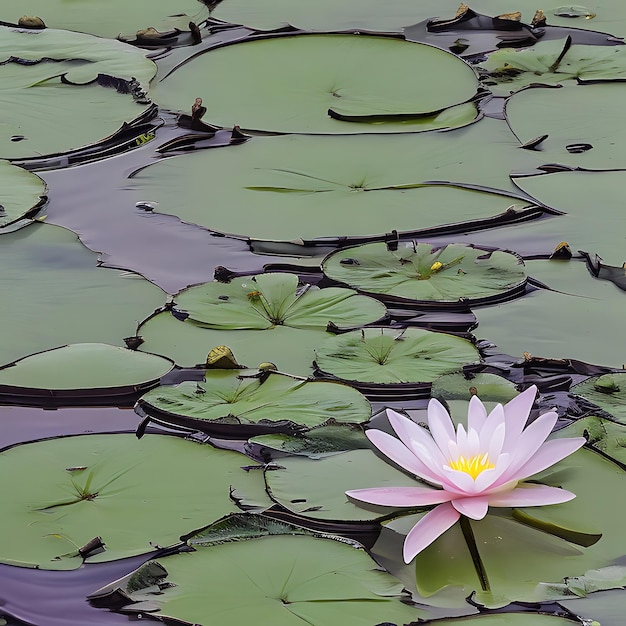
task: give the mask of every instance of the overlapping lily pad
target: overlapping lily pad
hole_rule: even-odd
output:
[[[4,160],[0,160],[0,233],[9,232],[20,226],[31,223],[30,217],[35,216],[47,199],[46,195],[47,187],[43,180],[37,176]]]
[[[303,380],[277,373],[270,373],[264,376],[250,371],[224,370],[206,370],[206,383],[186,382],[171,387],[161,386],[147,393],[139,400],[139,406],[151,413],[155,410],[159,419],[199,430],[212,432],[221,428],[242,436],[270,431],[309,428],[333,421],[351,423],[363,423],[371,418],[371,410],[368,402],[360,393],[348,386],[327,382]]]
[[[322,264],[322,269],[327,277],[364,292],[379,295],[384,301],[389,297],[431,304],[450,305],[460,304],[465,305],[478,304],[510,298],[524,291],[526,279],[521,258],[508,252],[487,250],[459,244],[436,246],[427,243],[405,242],[391,248],[383,243],[372,243],[331,253]]]
[[[593,377],[572,387],[571,392],[584,397],[612,416],[622,424],[626,424],[626,374],[622,373],[611,373],[597,377]]]
[[[160,289],[137,275],[97,267],[97,255],[85,248],[70,231],[45,224],[33,224],[28,228],[4,235],[0,247],[0,258],[3,270],[0,276],[0,291],[5,295],[0,304],[0,322],[4,330],[0,350],[0,364],[6,364],[31,354],[69,344],[93,342],[123,345],[123,338],[133,334],[138,319],[162,304],[164,295]]]
[[[257,40],[215,49],[181,66],[154,87],[154,97],[165,107],[187,111],[198,95],[197,74],[211,76],[211,101],[205,118],[213,124],[229,126],[235,123],[248,130],[307,133],[412,132],[464,126],[477,118],[476,106],[468,102],[477,94],[478,82],[472,69],[456,56],[434,47],[381,37],[342,35],[306,35]],[[305,58],[306,65],[296,61]],[[334,118],[350,118],[351,122]]]
[[[106,398],[114,399],[127,395],[135,395],[157,384],[160,378],[173,368],[172,361],[159,356],[136,352],[127,349],[99,343],[85,343],[66,346],[36,354],[0,368],[0,396],[5,401],[15,401],[17,396],[24,402],[47,402],[64,400],[70,403],[101,402]]]
[[[141,604],[126,607],[133,613],[145,611],[167,623],[209,625],[217,617],[229,624],[254,622],[286,626],[296,626],[303,623],[318,626],[334,623],[356,626],[392,620],[396,623],[407,623],[425,615],[424,611],[401,601],[409,599],[399,582],[379,568],[363,549],[342,542],[305,536],[269,536],[203,548],[192,554],[181,554],[147,564],[135,572],[126,588]],[[155,581],[166,583],[157,596],[151,595],[148,588]],[[211,602],[207,604],[207,589],[211,590]]]
[[[316,351],[316,364],[321,373],[331,375],[340,379],[355,382],[382,384],[414,383],[429,383],[438,376],[460,370],[463,365],[480,361],[480,355],[472,343],[456,336],[416,329],[368,328],[364,330],[345,333],[326,340]]]
[[[484,167],[485,162],[505,163],[509,153],[517,166],[534,168],[541,162],[534,153],[517,149],[515,139],[502,123],[499,129],[490,124],[497,147],[492,151],[480,141],[473,128],[454,131],[455,141],[445,144],[441,135],[424,137],[417,141],[410,135],[387,136],[321,137],[290,136],[254,139],[232,151],[210,151],[163,161],[145,169],[131,179],[133,185],[160,202],[159,211],[175,214],[183,220],[220,232],[269,241],[308,241],[320,238],[332,243],[345,238],[383,237],[394,229],[401,233],[455,232],[517,221],[540,215],[541,210],[514,191],[508,178],[509,166],[504,170],[492,165]],[[428,180],[440,180],[444,175],[454,182],[502,186],[502,193],[457,188],[452,186],[422,184]],[[453,166],[460,161],[459,150],[477,164],[474,169]],[[187,202],[181,203],[176,189],[185,188]],[[207,212],[207,197],[213,208]]]
[[[0,103],[4,112],[2,128],[0,132],[0,155],[4,158],[17,158],[62,152],[88,145],[113,133],[125,123],[132,121],[148,108],[150,101],[136,102],[130,93],[128,83],[134,76],[147,91],[149,82],[156,72],[155,64],[146,58],[143,52],[119,42],[102,40],[89,35],[52,30],[28,31],[0,27]],[[117,88],[100,86],[97,81]]]
[[[172,15],[173,9],[169,0],[150,0],[127,2],[123,0],[112,0],[104,4],[96,0],[79,0],[68,3],[63,0],[25,0],[16,5],[8,5],[3,8],[0,19],[15,24],[22,15],[39,16],[49,28],[62,29],[87,33],[113,39],[121,33],[133,33],[140,29],[144,29],[151,25],[161,30],[167,30],[178,25],[181,15],[177,19]],[[178,0],[175,9],[178,14],[187,13],[184,25],[191,20],[198,22],[207,17],[208,9],[194,0]]]
[[[95,537],[101,537],[106,549],[102,552],[83,550],[85,559],[101,561],[150,552],[156,544],[163,546],[175,544],[181,534],[204,525],[237,508],[229,496],[231,486],[236,485],[239,475],[246,476],[240,467],[250,463],[243,455],[167,436],[149,435],[138,441],[134,435],[91,435],[57,439],[16,446],[0,454],[1,476],[0,495],[3,505],[0,539],[0,562],[52,569],[75,569],[84,562],[80,550]],[[210,476],[211,480],[189,480],[194,476]]]
[[[229,283],[212,282],[185,290],[175,297],[176,310],[187,315],[190,321],[206,328],[226,330],[271,329],[276,326],[284,326],[302,329],[324,329],[331,323],[338,327],[353,327],[378,321],[386,315],[386,308],[374,299],[356,294],[353,290],[341,288],[330,288],[320,289],[310,285],[298,286],[298,276],[286,273],[269,273],[235,279]]]

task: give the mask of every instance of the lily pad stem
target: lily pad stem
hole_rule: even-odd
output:
[[[479,554],[474,535],[469,518],[461,514],[460,521],[461,529],[472,558],[473,563],[481,585],[482,590],[486,592],[490,592],[490,586],[486,571],[486,570]]]

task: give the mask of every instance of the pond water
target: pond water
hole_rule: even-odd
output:
[[[125,624],[142,619],[184,624],[237,623],[313,624],[403,624],[425,620],[437,624],[621,626],[626,605],[626,537],[620,526],[626,466],[624,396],[626,352],[621,330],[625,299],[623,184],[626,169],[622,117],[626,70],[626,7],[614,0],[546,8],[481,0],[468,7],[447,2],[323,3],[319,6],[271,0],[261,10],[250,0],[120,4],[103,19],[101,2],[81,0],[72,13],[30,0],[0,6],[0,106],[0,254],[3,260],[0,362],[0,494],[5,513],[0,531],[0,623],[40,625]],[[374,428],[403,437],[384,412],[391,407],[426,425],[428,398],[440,398],[461,424],[474,394],[491,410],[535,384],[539,395],[522,419],[556,411],[552,438],[585,437],[585,447],[549,470],[545,464],[524,479],[574,491],[576,500],[547,507],[491,505],[487,517],[454,525],[404,564],[401,551],[407,534],[429,508],[366,505],[344,495],[356,489],[414,485],[416,474],[362,431]],[[165,377],[131,363],[126,348],[165,357]],[[53,349],[79,343],[83,360]],[[116,346],[121,351],[113,361],[92,344]],[[169,574],[156,576],[141,565],[156,560]],[[39,16],[49,28],[22,18],[23,12]],[[84,545],[101,535],[105,551]],[[171,453],[161,455],[161,444],[172,439]]]

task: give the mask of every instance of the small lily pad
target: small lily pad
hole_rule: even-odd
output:
[[[626,424],[626,373],[611,373],[597,377],[593,377],[575,385],[571,388],[571,392],[584,397],[611,415],[620,423]]]

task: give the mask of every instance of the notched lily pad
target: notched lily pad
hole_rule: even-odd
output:
[[[293,432],[325,424],[329,422],[362,423],[371,418],[371,409],[367,400],[356,390],[345,385],[318,381],[309,381],[278,373],[228,370],[206,370],[206,382],[185,382],[171,387],[161,386],[146,393],[138,402],[138,407],[157,416],[159,420],[210,433],[226,432],[231,436],[245,437],[266,432]]]
[[[4,160],[0,160],[0,234],[13,231],[20,227],[30,224],[32,219],[41,209],[47,201],[47,187],[44,181],[37,176]]]
[[[386,302],[412,301],[416,303],[447,306],[480,304],[509,299],[524,292],[526,281],[522,259],[511,253],[456,244],[450,244],[439,247],[428,243],[404,242],[393,246],[380,242],[341,250],[330,254],[322,263],[322,270],[327,277],[367,293],[376,295]]]
[[[407,623],[426,615],[424,611],[410,605],[408,597],[397,580],[379,568],[364,550],[341,541],[303,536],[268,536],[259,538],[202,548],[192,554],[180,554],[146,564],[119,585],[125,595],[136,601],[151,595],[152,618],[162,620],[165,624],[205,625],[212,624],[217,614],[224,623],[235,624],[258,622],[280,626],[297,626],[303,623],[318,626],[334,623],[353,625],[364,623],[379,623],[390,620],[396,623]],[[122,612],[137,612],[131,603],[122,608]],[[214,590],[209,600],[206,589]]]
[[[479,353],[472,343],[456,336],[412,328],[402,330],[387,328],[368,328],[363,330],[346,333],[326,340],[316,351],[316,364],[320,375],[328,375],[353,383],[371,383],[383,385],[422,385],[428,392],[432,380],[439,376],[459,370],[464,365],[481,361]]]

